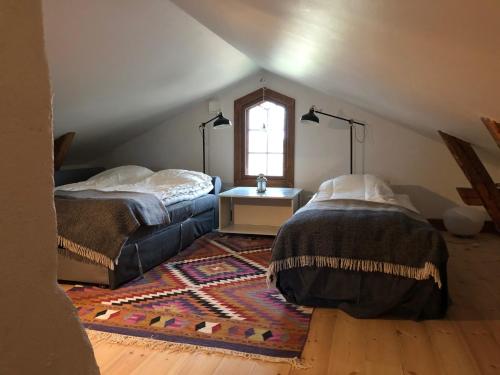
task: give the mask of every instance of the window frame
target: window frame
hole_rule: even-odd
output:
[[[234,184],[237,186],[252,186],[256,185],[256,176],[246,175],[246,159],[248,143],[247,134],[247,109],[256,105],[264,101],[269,101],[285,107],[285,123],[284,146],[284,176],[266,176],[268,180],[268,186],[275,187],[294,187],[294,164],[295,122],[295,99],[282,94],[267,88],[263,87],[234,101]]]

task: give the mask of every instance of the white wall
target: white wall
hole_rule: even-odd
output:
[[[350,104],[267,72],[260,72],[219,93],[215,98],[219,99],[224,116],[233,119],[233,101],[262,86],[259,77],[265,77],[265,86],[294,98],[296,103],[295,185],[308,191],[315,191],[322,180],[349,172],[349,130],[342,122],[321,117],[319,127],[307,127],[300,124],[300,117],[313,103],[327,112],[367,122],[366,143],[356,145],[356,171],[380,175],[394,185],[404,185],[396,190],[410,194],[417,207],[428,217],[441,217],[443,210],[460,201],[455,186],[468,186],[465,178],[445,146],[438,138],[434,139],[422,135],[410,129],[370,113]],[[148,166],[155,169],[168,168],[181,168],[201,170],[201,137],[198,131],[198,124],[210,117],[206,100],[194,104],[179,115],[168,120],[163,124],[119,147],[95,163],[110,167],[130,163]],[[231,184],[233,180],[233,128],[217,130],[208,128],[208,174],[221,176],[225,184]],[[492,174],[498,178],[500,174],[499,164],[487,166]]]
[[[56,223],[53,199],[53,160],[51,96],[47,63],[45,58],[40,0],[6,0],[0,2],[0,115],[2,122],[0,141],[0,169],[2,173],[0,189],[0,278],[1,317],[0,322],[0,374],[11,374],[90,375],[99,373],[90,344],[78,320],[74,306],[56,283]]]

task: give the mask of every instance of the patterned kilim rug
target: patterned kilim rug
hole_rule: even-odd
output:
[[[180,254],[146,273],[143,278],[132,281],[116,290],[111,290],[88,286],[74,286],[66,292],[74,303],[81,319],[93,340],[104,340],[123,344],[144,345],[163,350],[206,350],[210,352],[221,352],[279,362],[284,361],[300,367],[300,356],[307,337],[312,309],[287,303],[277,289],[267,287],[265,275],[269,263],[272,238],[211,233],[199,239]]]

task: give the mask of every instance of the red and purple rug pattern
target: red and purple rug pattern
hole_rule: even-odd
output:
[[[270,259],[270,249],[273,239],[269,237],[230,235],[211,233],[199,239],[181,253],[146,273],[143,278],[128,283],[116,290],[111,290],[88,286],[75,286],[67,291],[78,311],[80,318],[86,327],[93,330],[170,342],[178,344],[187,344],[273,357],[288,358],[299,357],[306,342],[312,310],[286,302],[277,289],[267,287],[265,275]]]

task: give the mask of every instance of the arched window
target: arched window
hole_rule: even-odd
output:
[[[236,100],[234,104],[235,163],[234,168],[234,184],[241,186],[251,186],[255,185],[256,176],[262,173],[268,177],[268,186],[292,187],[294,183],[294,136],[295,100],[265,87]]]

